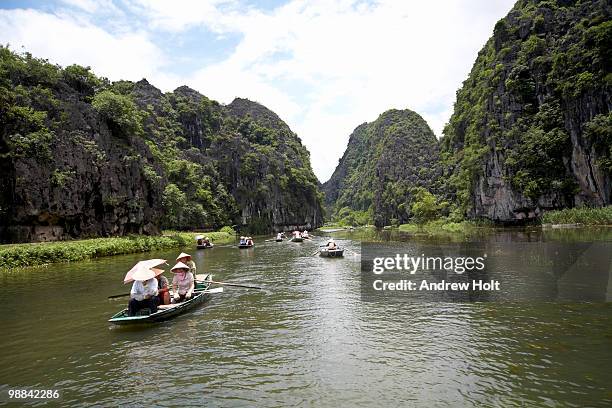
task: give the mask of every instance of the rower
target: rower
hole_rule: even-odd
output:
[[[329,250],[333,250],[337,249],[337,246],[333,238],[330,238],[327,244],[327,249]]]
[[[176,259],[177,262],[181,262],[189,267],[189,272],[191,272],[195,277],[196,273],[196,267],[195,263],[192,259],[191,255],[188,254],[183,252]]]
[[[172,283],[174,298],[174,302],[177,303],[191,299],[195,286],[194,275],[189,271],[189,267],[185,264],[181,262],[178,262],[171,270],[174,275]]]

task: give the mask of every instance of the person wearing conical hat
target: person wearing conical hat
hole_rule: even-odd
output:
[[[130,293],[130,300],[128,304],[128,316],[135,316],[141,309],[149,309],[149,313],[153,313],[157,312],[157,307],[159,303],[158,292],[158,281],[157,276],[164,272],[163,270],[157,269],[149,269],[147,270],[139,271],[134,274],[134,281]]]
[[[189,267],[189,272],[191,272],[195,278],[196,275],[196,267],[195,263],[192,259],[191,255],[190,255],[186,253],[182,252],[176,259],[177,262],[181,262]]]
[[[175,274],[172,281],[172,285],[174,296],[174,300],[176,303],[191,299],[195,286],[194,275],[189,270],[189,266],[188,266],[182,262],[178,262],[170,271]]]

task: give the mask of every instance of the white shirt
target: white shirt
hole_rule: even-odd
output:
[[[132,288],[130,293],[131,297],[139,301],[143,300],[148,296],[150,297],[158,295],[158,282],[156,278],[152,278],[144,282],[140,281],[134,281]]]

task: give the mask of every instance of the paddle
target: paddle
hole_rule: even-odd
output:
[[[314,256],[315,255],[321,251],[321,249],[318,250],[309,256]]]
[[[209,283],[221,285],[230,286],[241,287],[245,288],[263,290],[263,288],[258,286],[240,284],[223,282],[205,280],[207,281],[197,280],[197,282],[204,283]]]
[[[119,298],[127,296],[131,295],[129,294],[131,293],[127,293],[123,294],[120,294],[109,296],[108,299],[112,299]]]

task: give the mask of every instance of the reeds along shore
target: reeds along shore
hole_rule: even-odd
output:
[[[12,269],[22,267],[36,266],[53,263],[81,261],[100,257],[124,254],[144,252],[168,248],[174,248],[195,245],[194,237],[195,233],[167,231],[161,236],[144,236],[140,235],[120,237],[100,238],[82,240],[0,245],[0,269]],[[235,238],[234,234],[228,231],[220,231],[206,233],[213,243],[231,243]]]

